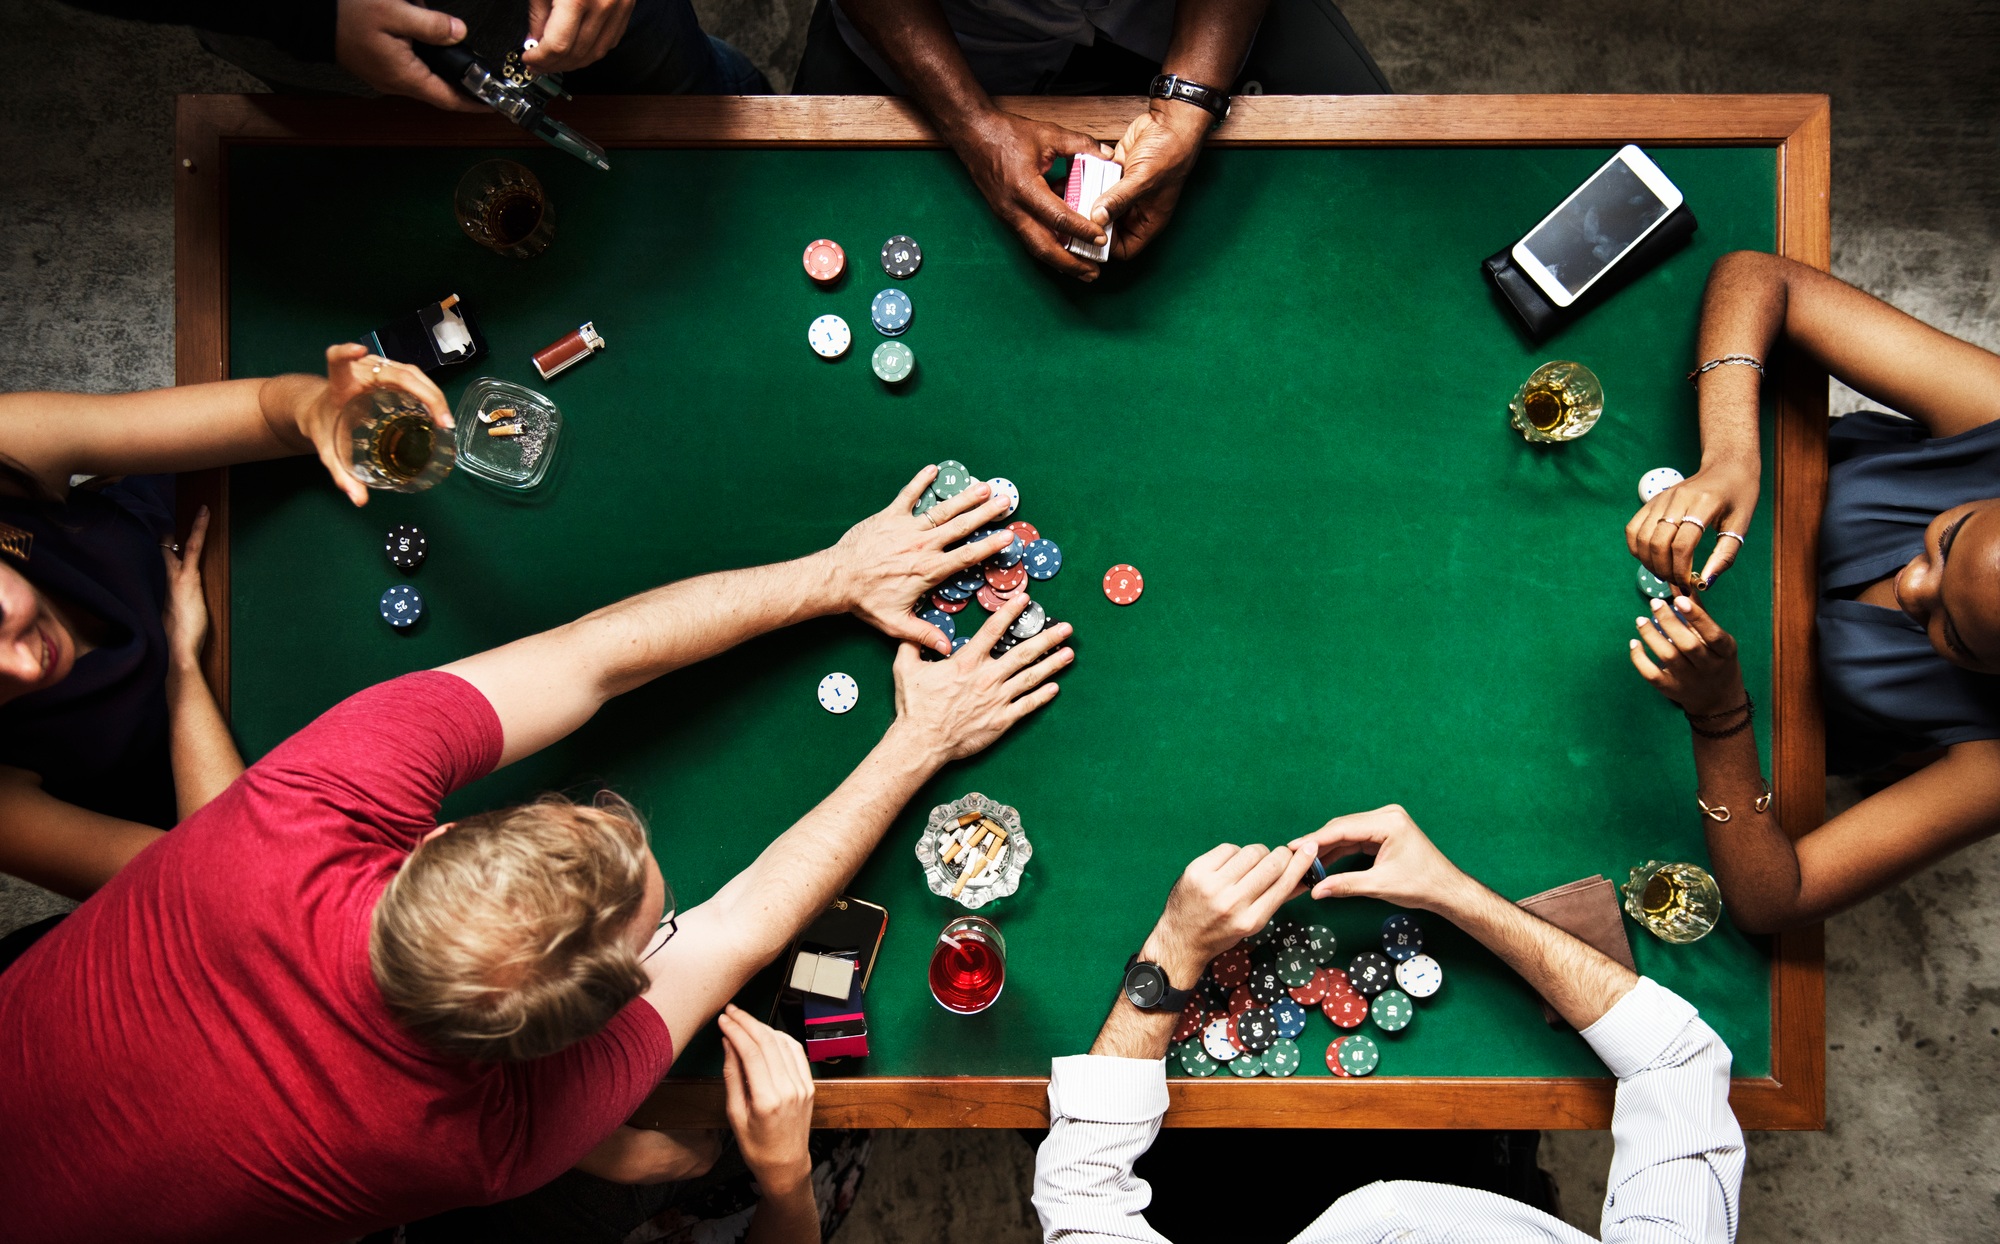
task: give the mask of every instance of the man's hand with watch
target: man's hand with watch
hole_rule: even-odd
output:
[[[1100,200],[1090,216],[1100,227],[1118,221],[1111,252],[1114,258],[1128,259],[1140,253],[1169,221],[1208,132],[1228,114],[1231,97],[1223,91],[1174,74],[1161,74],[1151,82],[1149,108],[1131,122],[1110,157],[1123,168],[1121,179]]]
[[[1308,852],[1224,844],[1195,859],[1184,871],[1170,893],[1165,910],[1138,954],[1128,964],[1119,999],[1091,1051],[1097,1055],[1154,1059],[1164,1056],[1174,1027],[1200,974],[1212,959],[1265,925],[1283,902],[1301,892],[1301,881],[1315,858]]]

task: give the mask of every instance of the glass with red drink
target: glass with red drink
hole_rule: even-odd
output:
[[[1005,945],[998,929],[990,921],[973,915],[954,920],[944,928],[934,949],[929,968],[929,985],[935,999],[946,1009],[959,1014],[976,1014],[990,1007],[1001,994],[1005,977]]]

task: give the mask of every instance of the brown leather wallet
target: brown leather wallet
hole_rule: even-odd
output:
[[[1596,874],[1520,900],[1517,905],[1580,939],[1633,971],[1637,970],[1625,927],[1617,887],[1607,878]],[[1543,1000],[1544,1016],[1552,1026],[1566,1026],[1562,1017]]]

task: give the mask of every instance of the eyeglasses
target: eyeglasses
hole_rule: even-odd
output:
[[[640,959],[641,963],[655,954],[669,942],[677,931],[676,913],[670,909],[662,918]]]

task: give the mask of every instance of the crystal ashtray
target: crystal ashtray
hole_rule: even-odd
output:
[[[470,383],[455,409],[457,463],[469,472],[506,487],[524,491],[536,487],[544,479],[556,450],[563,420],[557,406],[545,396],[523,386],[489,377],[481,377]],[[498,427],[504,434],[493,434]]]
[[[974,791],[956,801],[932,809],[925,829],[916,846],[916,856],[923,868],[928,888],[937,895],[951,899],[971,911],[1016,892],[1033,849],[1022,829],[1018,811]]]

